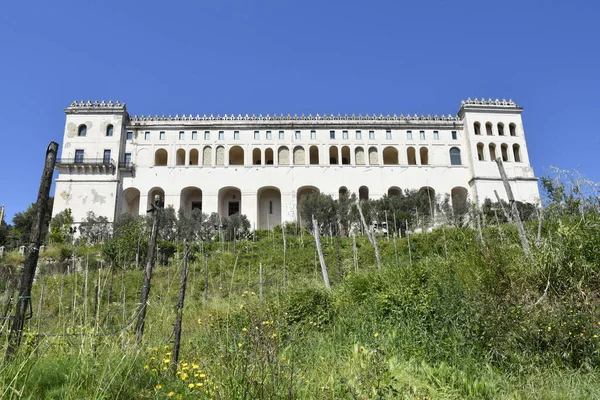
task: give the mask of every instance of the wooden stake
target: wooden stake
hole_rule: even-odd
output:
[[[518,211],[517,206],[507,175],[503,166],[502,158],[497,158],[496,161],[509,201],[511,208],[513,219],[516,224],[518,233],[520,238],[521,244],[523,251],[527,254],[529,250],[526,236],[524,228]]]
[[[313,233],[314,238],[317,249],[318,254],[325,287],[330,290],[330,283],[327,270],[323,253],[320,240],[320,232],[318,223],[314,215],[312,215]]]
[[[498,203],[499,204],[504,215],[506,220],[511,223],[512,223],[512,219],[511,217],[504,207],[504,206],[498,194],[497,190],[494,190],[494,193]]]
[[[263,296],[263,270],[262,263],[259,263],[259,299],[262,300]]]
[[[409,256],[409,261],[412,266],[412,256],[410,242],[410,236],[408,224],[407,220],[405,220],[406,228],[406,234],[408,246]]]
[[[356,273],[358,270],[357,250],[356,240],[356,236],[354,232],[352,233],[353,241],[353,253],[354,269]]]
[[[205,275],[204,294],[205,300],[208,299],[209,278],[209,273],[208,254],[205,253]]]
[[[183,311],[185,299],[186,288],[188,273],[187,262],[189,249],[187,242],[184,238],[183,249],[183,257],[181,274],[180,279],[179,296],[177,306],[177,315],[173,330],[174,340],[174,349],[171,360],[171,371],[176,372],[178,360],[180,350],[181,334]]]

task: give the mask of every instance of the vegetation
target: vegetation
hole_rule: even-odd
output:
[[[242,219],[223,222],[195,211],[188,215],[165,210],[158,257],[149,304],[144,343],[138,347],[132,334],[143,276],[135,258],[143,260],[148,238],[145,221],[133,219],[118,222],[112,239],[102,244],[51,245],[40,261],[41,272],[34,287],[33,314],[17,359],[0,367],[0,398],[90,398],[95,399],[162,398],[285,398],[528,399],[597,398],[600,388],[600,214],[597,199],[581,193],[569,197],[568,183],[549,181],[549,193],[564,193],[548,199],[541,225],[533,208],[525,225],[531,252],[523,254],[515,226],[502,220],[500,205],[489,203],[481,234],[470,223],[471,208],[467,203],[464,214],[436,203],[434,213],[448,215],[448,224],[414,233],[427,211],[413,221],[410,242],[379,227],[381,209],[374,202],[362,208],[376,228],[383,269],[377,272],[374,249],[365,236],[347,237],[354,222],[352,196],[335,202],[319,194],[304,202],[300,214],[318,215],[323,228],[321,242],[332,285],[331,291],[324,288],[311,234],[297,225],[249,234]],[[170,362],[183,239],[192,240],[180,362],[172,372]],[[406,223],[398,199],[386,198],[388,225]],[[64,274],[52,269],[60,262],[76,263],[78,273]],[[0,293],[10,293],[8,280],[0,279]],[[0,312],[8,302],[0,297]]]

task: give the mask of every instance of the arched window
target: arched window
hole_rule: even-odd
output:
[[[229,150],[229,165],[244,165],[244,151],[242,147],[238,146],[232,146]]]
[[[481,127],[479,122],[475,122],[474,125],[475,136],[476,135],[481,135]]]
[[[218,146],[216,149],[216,165],[224,165],[225,161],[225,150],[223,146]]]
[[[507,162],[509,161],[508,154],[508,147],[506,144],[502,144],[501,147],[501,154],[503,162]]]
[[[490,144],[489,145],[489,149],[490,159],[491,161],[495,161],[496,159],[496,145],[492,143]]]
[[[385,147],[382,153],[383,159],[383,164],[386,165],[395,165],[399,164],[399,155],[397,149],[391,146]]]
[[[265,165],[273,165],[274,163],[274,152],[272,148],[267,148],[265,151]]]
[[[477,144],[477,148],[478,160],[481,161],[485,161],[485,156],[484,147],[483,143],[479,143]]]
[[[350,148],[347,146],[343,146],[341,149],[341,164],[344,165],[349,165],[350,163]]]
[[[261,165],[262,163],[262,157],[261,150],[258,148],[254,148],[252,152],[253,158],[253,165]]]
[[[290,163],[289,151],[288,147],[284,146],[282,146],[278,148],[278,165],[289,165]]]
[[[363,148],[359,146],[355,148],[355,164],[358,165],[365,165],[365,157]]]
[[[420,150],[420,157],[421,165],[427,165],[429,164],[428,155],[428,149],[425,147],[421,147]]]
[[[449,150],[451,165],[462,165],[461,158],[460,149],[454,147]]]
[[[303,147],[301,146],[296,146],[293,151],[293,164],[296,165],[304,165],[305,163],[305,152]]]
[[[168,154],[166,150],[164,149],[158,149],[155,153],[155,160],[154,165],[157,166],[167,166],[168,160]]]
[[[499,136],[503,136],[505,135],[504,130],[504,125],[503,123],[499,123],[497,124],[498,134]]]
[[[493,125],[489,122],[487,122],[486,125],[486,134],[489,136],[493,135]]]
[[[106,136],[108,137],[112,137],[113,135],[113,125],[111,124],[109,124],[106,129]]]
[[[198,149],[191,149],[189,155],[189,165],[198,165],[199,163],[199,154]]]
[[[184,149],[178,149],[176,153],[176,165],[179,166],[185,165],[185,157],[186,153]]]
[[[203,165],[208,166],[212,165],[213,162],[212,157],[212,147],[210,146],[205,146],[203,150]]]
[[[338,163],[338,150],[337,146],[330,146],[329,151],[329,160],[330,160],[329,164],[332,165],[337,165]]]
[[[309,163],[312,165],[318,165],[319,163],[319,152],[318,147],[313,145],[313,146],[310,147],[309,152]]]
[[[370,147],[368,151],[369,159],[369,164],[372,165],[379,165],[378,154],[377,148],[375,147]]]
[[[78,136],[83,137],[85,137],[87,134],[87,126],[84,124],[83,124],[78,127]]]
[[[364,186],[361,186],[359,189],[359,200],[368,200],[369,198],[369,191],[368,187]]]
[[[520,146],[517,144],[513,144],[513,149],[514,161],[517,162],[521,162],[520,150]]]
[[[387,193],[388,197],[396,196],[397,197],[402,197],[402,191],[399,187],[393,186],[389,188]]]
[[[511,136],[516,136],[516,125],[513,123],[509,124],[510,137]]]
[[[414,147],[408,147],[407,150],[407,154],[408,164],[411,165],[416,165],[416,151]]]

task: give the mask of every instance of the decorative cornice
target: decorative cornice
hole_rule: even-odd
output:
[[[471,98],[461,101],[461,106],[469,105],[470,106],[483,106],[490,107],[488,106],[503,107],[507,107],[518,108],[518,105],[512,101],[512,99],[507,100],[505,99],[500,100],[497,98],[493,101],[490,97],[487,101],[482,96],[481,100],[477,99],[471,100]]]
[[[96,101],[92,102],[88,100],[86,103],[82,100],[79,102],[75,101],[68,106],[65,110],[66,114],[83,112],[84,113],[125,113],[127,112],[125,103],[121,103],[117,100],[114,104],[111,99],[107,104],[104,100],[100,102]]]

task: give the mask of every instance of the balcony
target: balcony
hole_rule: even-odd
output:
[[[92,173],[115,173],[115,163],[113,159],[103,158],[94,158],[77,157],[73,158],[56,158],[56,167],[59,169],[64,169],[69,172]]]
[[[133,172],[135,169],[135,165],[130,161],[122,161],[121,163],[120,161],[118,167],[120,171],[129,172]]]

